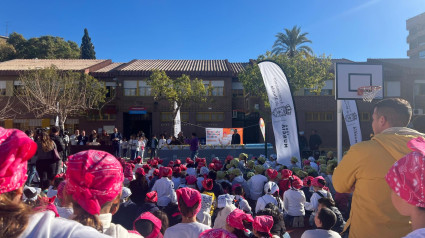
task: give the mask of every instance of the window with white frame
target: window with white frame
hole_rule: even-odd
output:
[[[138,81],[139,85],[138,84],[139,88],[139,96],[151,96],[151,88],[147,83],[146,81]]]
[[[138,82],[135,80],[131,81],[129,80],[125,80],[124,83],[124,95],[127,96],[137,96],[137,92]]]
[[[211,85],[213,88],[210,96],[224,96],[224,81],[220,80],[215,80],[207,81],[203,80],[203,83],[206,89]]]
[[[414,85],[414,95],[425,95],[425,80],[415,80]]]

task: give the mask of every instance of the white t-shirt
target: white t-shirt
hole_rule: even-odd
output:
[[[159,139],[158,148],[161,149],[166,143],[166,139]]]
[[[70,216],[73,215],[73,208],[71,207],[64,207],[56,206],[57,211],[60,217],[62,218],[69,219]]]
[[[330,230],[319,229],[316,229],[312,230],[308,230],[303,233],[301,237],[302,238],[341,238],[341,237],[337,232]]]
[[[258,199],[256,204],[255,213],[257,213],[262,210],[264,210],[267,204],[270,203],[274,204],[274,205],[278,206],[278,202],[277,202],[276,198],[275,198],[269,194],[266,194]]]
[[[104,238],[111,237],[103,234],[91,227],[85,226],[77,222],[62,218],[55,218],[55,214],[50,211],[33,214],[30,218],[27,226],[25,230],[18,238],[42,238],[51,237],[82,238]]]
[[[139,151],[139,144],[138,140],[134,139],[130,140],[129,141],[130,149],[133,150]]]
[[[306,202],[305,205],[305,209],[313,212],[317,211],[318,207],[318,201],[322,196],[319,195],[315,192],[311,195],[310,202]],[[323,197],[325,197],[329,196],[329,198],[333,199],[330,193],[325,190],[321,189],[317,191],[323,195]]]
[[[421,229],[414,230],[414,231],[410,233],[406,236],[403,238],[425,238],[425,228],[421,228]]]
[[[165,238],[174,238],[178,237],[191,238],[198,238],[201,233],[206,230],[210,229],[212,228],[208,226],[197,222],[192,222],[194,223],[180,223],[168,228],[165,232],[164,237]]]
[[[284,200],[284,208],[288,215],[293,216],[303,216],[305,215],[304,204],[306,201],[306,199],[303,191],[295,189],[290,189],[286,191],[285,192],[283,196]]]
[[[73,145],[77,145],[78,139],[77,138],[78,136],[74,134],[75,135],[71,135],[70,138],[70,144]]]
[[[250,197],[252,200],[256,200],[260,197],[262,196],[263,192],[264,184],[269,180],[263,175],[257,174],[250,178],[248,182],[248,186],[250,189]]]
[[[158,199],[158,203],[161,203],[160,200],[166,199],[173,203],[177,203],[177,197],[174,188],[174,184],[172,181],[165,177],[163,177],[157,180],[152,188],[152,191],[156,191],[157,193]]]

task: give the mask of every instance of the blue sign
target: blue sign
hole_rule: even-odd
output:
[[[129,113],[129,114],[134,115],[147,114],[147,111],[146,110],[134,111],[130,110]]]

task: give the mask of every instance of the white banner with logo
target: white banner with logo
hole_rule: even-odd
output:
[[[277,156],[277,163],[285,165],[290,165],[290,161],[291,157],[296,157],[300,161],[300,157],[296,119],[292,97],[288,82],[284,73],[278,65],[272,62],[265,61],[258,64],[261,72],[270,103],[272,119],[272,124],[274,133]],[[297,165],[301,165],[299,161]]]
[[[174,135],[177,139],[178,136],[178,133],[182,132],[181,131],[181,124],[180,109],[179,111],[178,109],[177,114],[174,121]],[[174,102],[174,111],[177,108],[177,104],[178,103]]]
[[[351,146],[357,143],[362,141],[362,137],[360,125],[358,112],[356,102],[355,100],[343,100],[342,103],[343,114],[348,133]]]

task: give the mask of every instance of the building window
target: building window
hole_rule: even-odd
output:
[[[232,89],[232,96],[235,97],[242,97],[244,96],[244,92],[243,89]]]
[[[14,81],[14,94],[17,95],[21,94],[21,93],[23,86],[22,82],[20,81]]]
[[[371,115],[369,112],[361,112],[359,113],[360,121],[370,121]]]
[[[414,88],[415,96],[421,95],[421,96],[425,95],[425,80],[415,80]]]
[[[127,96],[137,96],[137,88],[138,82],[136,81],[124,81],[124,95]]]
[[[6,94],[6,81],[0,81],[0,96],[5,96]]]
[[[321,122],[329,121],[333,121],[334,119],[334,113],[332,112],[306,112],[305,115],[306,121],[323,121]]]
[[[425,51],[421,51],[420,53],[419,51],[419,58],[425,58]]]
[[[206,90],[210,85],[213,88],[211,94],[208,96],[224,96],[224,81],[220,80],[215,81],[216,80],[212,81],[203,81],[203,83]]]
[[[161,121],[164,122],[171,122],[173,118],[172,117],[172,112],[161,112]],[[181,121],[184,122],[188,122],[189,120],[189,113],[187,112],[181,112],[180,115]]]
[[[322,88],[320,93],[311,92],[311,90],[314,90],[314,88],[312,89],[304,89],[304,95],[307,96],[315,96],[319,95],[324,96],[330,96],[334,95],[334,90],[333,92],[334,84],[334,80],[327,80],[326,79],[325,84]]]
[[[105,85],[107,91],[106,96],[108,98],[114,97],[116,94],[116,83],[114,82],[106,82]]]
[[[138,96],[151,96],[151,88],[147,83],[146,81],[138,81],[138,85],[139,91]]]
[[[223,121],[224,119],[224,113],[222,112],[198,112],[196,115],[196,120],[199,122],[204,122],[219,121]]]

